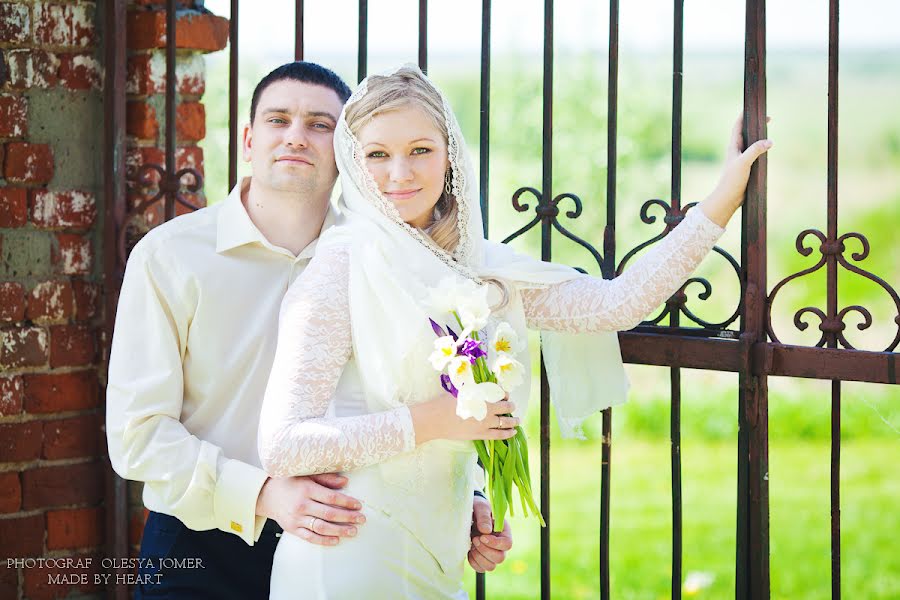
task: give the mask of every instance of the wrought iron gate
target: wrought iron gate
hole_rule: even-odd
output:
[[[671,597],[681,597],[682,565],[682,500],[680,443],[681,368],[736,372],[739,376],[737,398],[739,407],[736,574],[735,598],[769,598],[768,379],[771,375],[831,380],[832,421],[831,430],[832,597],[840,598],[840,449],[841,381],[897,384],[900,359],[896,351],[900,338],[900,296],[887,282],[855,265],[870,253],[869,241],[859,232],[839,233],[837,188],[838,96],[838,0],[829,0],[828,157],[827,232],[807,228],[798,235],[795,247],[805,257],[818,250],[819,262],[771,286],[767,282],[766,161],[764,157],[753,167],[743,214],[740,262],[716,247],[733,268],[741,286],[741,298],[731,317],[721,322],[707,322],[688,309],[684,287],[671,298],[660,313],[637,328],[619,335],[625,362],[669,367],[671,391],[672,563]],[[683,31],[683,0],[674,0],[672,90],[671,201],[647,200],[639,214],[646,224],[656,221],[647,211],[654,206],[665,212],[663,231],[617,259],[616,230],[616,191],[619,0],[609,0],[609,63],[606,218],[600,251],[565,228],[558,218],[564,201],[572,205],[566,216],[573,219],[582,214],[582,203],[577,194],[552,190],[553,127],[554,1],[544,0],[543,81],[543,162],[541,190],[526,186],[515,192],[511,205],[520,213],[533,209],[519,200],[529,193],[536,201],[533,220],[503,241],[509,241],[540,225],[543,260],[550,260],[554,231],[591,251],[604,277],[615,277],[635,254],[667,234],[693,205],[681,203],[681,138]],[[105,255],[107,327],[112,330],[118,286],[124,269],[130,219],[152,203],[165,202],[166,218],[173,218],[175,203],[188,204],[180,190],[197,191],[200,174],[174,170],[175,35],[167,35],[166,127],[166,166],[148,165],[143,170],[159,174],[158,192],[136,207],[125,205],[125,1],[106,2],[106,160],[106,217],[106,240],[116,240],[116,250]],[[839,307],[837,280],[841,268],[875,282],[890,296],[897,310],[897,334],[883,351],[857,351],[844,336],[846,314],[856,311],[865,321],[860,330],[872,326],[872,315],[862,306]],[[766,0],[747,0],[744,75],[744,137],[747,144],[766,136]],[[816,315],[822,336],[814,347],[782,344],[772,324],[771,303],[786,283],[824,268],[827,274],[826,307],[805,307],[794,315],[797,328],[806,329],[801,317]],[[487,233],[490,142],[491,0],[482,0],[481,43],[480,189]],[[541,533],[541,598],[550,598],[550,534],[553,524],[550,502],[550,448],[548,387],[542,364],[540,447],[541,503],[548,525]],[[609,535],[612,430],[610,409],[603,415],[602,478],[599,587],[602,599],[610,598]],[[229,186],[237,179],[237,112],[238,0],[231,0]],[[127,556],[127,530],[124,481],[116,480],[109,492],[111,556]],[[368,2],[359,0],[358,78],[366,76]],[[419,0],[419,65],[427,71],[427,0]],[[304,1],[296,0],[295,59],[303,59]],[[174,32],[176,2],[167,0],[168,32]],[[860,244],[861,250],[845,257],[850,240]],[[478,576],[478,598],[485,596],[484,576]],[[696,283],[710,290],[708,281],[695,277],[684,286]],[[125,598],[126,589],[115,589],[114,597]]]

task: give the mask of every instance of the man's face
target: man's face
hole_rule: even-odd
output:
[[[333,133],[343,104],[336,92],[327,87],[291,80],[280,80],[269,85],[260,96],[253,124],[245,125],[243,141],[243,159],[251,163],[254,184],[276,191],[296,193],[300,195],[329,195],[337,176],[333,147]]]

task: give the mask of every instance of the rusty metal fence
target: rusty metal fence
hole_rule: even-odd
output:
[[[819,252],[817,263],[769,287],[767,279],[767,172],[765,156],[753,167],[743,212],[740,262],[719,247],[713,249],[731,265],[740,285],[740,301],[729,318],[719,322],[706,321],[689,308],[685,287],[700,284],[708,297],[712,286],[703,278],[693,278],[668,300],[661,312],[619,338],[625,362],[670,367],[671,396],[672,563],[671,598],[682,597],[681,370],[687,368],[738,373],[738,474],[735,563],[735,598],[769,598],[768,379],[771,375],[831,380],[831,498],[832,598],[840,598],[840,428],[842,380],[897,384],[900,367],[900,296],[886,281],[854,264],[868,257],[871,245],[861,232],[840,233],[837,186],[838,110],[838,0],[829,0],[827,230],[807,229],[797,235],[796,250],[804,256]],[[515,212],[535,211],[529,223],[503,240],[509,241],[540,225],[542,259],[551,260],[551,240],[559,234],[590,251],[605,278],[618,276],[633,256],[668,233],[694,204],[681,205],[682,119],[683,0],[674,0],[670,201],[651,199],[644,203],[638,216],[649,225],[657,220],[648,213],[653,207],[664,212],[662,231],[617,259],[616,220],[635,217],[617,212],[616,194],[619,28],[619,0],[609,0],[606,225],[597,235],[601,251],[560,223],[560,209],[570,205],[564,216],[575,220],[582,212],[582,201],[575,193],[552,190],[553,128],[554,0],[544,0],[543,79],[543,147],[541,188],[521,187],[511,198]],[[106,240],[115,240],[115,250],[105,253],[106,311],[110,331],[131,235],[130,223],[151,204],[164,202],[166,219],[174,217],[176,202],[193,209],[183,192],[195,192],[203,185],[199,172],[147,164],[132,179],[141,186],[157,181],[154,192],[135,205],[127,206],[125,163],[125,1],[106,2],[106,31],[111,32],[106,47],[106,183]],[[898,315],[892,320],[898,331],[889,345],[878,351],[857,350],[845,336],[845,317],[854,311],[864,319],[859,329],[871,328],[874,318],[864,306],[840,306],[837,281],[841,271],[869,279],[890,295]],[[766,137],[766,0],[746,0],[743,134],[747,143]],[[793,316],[797,329],[807,329],[805,318],[818,317],[821,337],[813,347],[782,344],[772,321],[772,302],[787,283],[825,268],[827,276],[826,307],[804,307]],[[480,189],[487,233],[490,146],[491,0],[482,0],[480,88]],[[548,386],[542,363],[540,419],[540,501],[548,526],[541,530],[541,598],[550,599],[550,535],[552,527]],[[602,599],[611,598],[609,565],[612,414],[606,410],[602,422],[599,591]],[[229,115],[229,188],[237,179],[238,0],[231,0]],[[127,556],[127,514],[124,481],[115,478],[107,494],[112,523],[109,549],[112,556]],[[175,35],[166,35],[166,165],[175,165]],[[366,76],[368,1],[359,0],[358,79]],[[427,71],[428,0],[418,0],[418,63]],[[295,59],[304,57],[304,1],[295,0]],[[167,0],[167,32],[174,32],[176,2]],[[485,598],[485,577],[477,576],[477,598]],[[849,241],[861,248],[847,256]],[[128,592],[120,587],[112,595],[124,598]],[[533,198],[533,207],[521,201],[527,194]]]

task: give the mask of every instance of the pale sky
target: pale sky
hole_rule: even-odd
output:
[[[294,1],[286,0],[241,3],[239,18],[240,51],[243,57],[278,63],[293,58]],[[357,22],[357,0],[305,0],[305,57],[320,61],[356,58]],[[827,51],[828,29],[828,0],[777,0],[766,3],[768,44],[769,49],[806,49]],[[743,44],[744,0],[685,0],[685,51],[739,50]],[[398,56],[414,61],[417,55],[418,31],[418,0],[369,0],[369,56],[376,64],[382,55],[394,62]],[[481,0],[430,0],[429,5],[429,54],[436,56],[477,55],[480,51],[481,21]],[[846,0],[841,4],[840,29],[841,48],[900,48],[900,0]],[[555,12],[555,52],[595,50],[605,51],[608,43],[608,3],[594,0],[557,0]],[[494,52],[540,53],[542,48],[543,0],[493,0],[492,45]],[[623,49],[647,51],[670,51],[672,44],[672,0],[620,0],[620,44]],[[205,6],[217,15],[229,17],[230,0],[206,0]]]

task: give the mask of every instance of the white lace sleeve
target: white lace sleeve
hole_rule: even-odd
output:
[[[276,353],[263,404],[259,428],[258,449],[263,467],[272,476],[280,477],[349,470],[380,462],[395,455],[415,448],[415,436],[410,413],[406,406],[380,413],[336,418],[324,418],[351,352],[351,330],[348,299],[348,256],[346,248],[329,248],[318,252],[287,292],[281,306]]]
[[[606,280],[586,275],[542,289],[522,289],[522,295],[528,326],[534,329],[575,333],[628,330],[636,326],[680,288],[725,231],[708,219],[698,206],[689,210],[683,221],[614,280]]]

